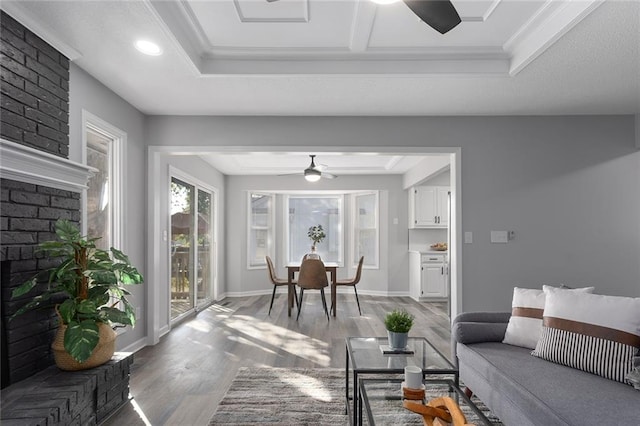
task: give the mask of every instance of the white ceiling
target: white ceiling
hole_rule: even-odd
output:
[[[219,0],[56,1],[2,0],[1,7],[143,113],[162,115],[392,115],[477,115],[640,114],[640,1],[607,0],[452,0],[463,22],[443,36],[418,19],[403,2],[380,7],[368,0]],[[309,165],[308,153],[235,153],[205,154],[201,157],[225,174],[297,174]],[[317,162],[328,165],[328,171],[337,174],[402,174],[424,160],[425,156],[321,152]],[[162,46],[164,54],[158,57],[142,56],[132,45],[137,38],[151,39]]]
[[[636,1],[562,0],[452,0],[464,22],[443,36],[419,20],[403,3],[380,7],[367,0],[236,0],[48,1],[2,1],[2,8],[71,58],[77,64],[144,113],[170,115],[482,115],[639,113],[640,3]],[[151,57],[140,55],[132,46],[137,37],[156,41],[164,48],[163,56]]]
[[[308,153],[286,152],[275,153],[265,152],[238,152],[229,153],[202,154],[201,157],[222,173],[229,175],[278,175],[301,174],[310,164],[311,160]],[[339,176],[344,175],[369,175],[392,174],[402,175],[414,167],[419,165],[427,157],[420,155],[365,153],[322,152],[316,153],[315,163],[322,171]],[[441,163],[438,167],[442,167]]]

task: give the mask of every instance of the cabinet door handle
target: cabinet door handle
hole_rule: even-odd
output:
[[[434,216],[434,223],[437,223],[437,216]]]
[[[444,275],[444,267],[441,267],[441,275]]]

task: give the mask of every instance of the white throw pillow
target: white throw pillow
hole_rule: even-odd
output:
[[[609,379],[625,383],[625,376],[633,370],[633,358],[640,347],[640,298],[600,295],[559,291],[555,289],[545,289],[546,297],[543,319],[543,329],[541,337],[532,354],[546,360],[596,374]]]
[[[530,289],[514,287],[512,303],[512,313],[502,343],[534,349],[540,337],[542,329],[542,321],[545,304],[545,288],[552,288],[560,291],[593,292],[594,287],[590,287],[575,289],[563,289],[544,285],[542,289]]]

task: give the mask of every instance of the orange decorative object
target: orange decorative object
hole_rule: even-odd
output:
[[[422,415],[424,424],[426,426],[475,426],[466,422],[466,419],[460,408],[454,400],[448,397],[440,397],[430,400],[426,405],[424,404],[408,400],[403,401],[403,407],[418,414]]]

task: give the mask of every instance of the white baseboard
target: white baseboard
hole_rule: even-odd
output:
[[[123,348],[120,352],[132,352],[134,353],[147,346],[147,341],[146,337],[138,340],[134,342]]]
[[[409,297],[409,291],[383,291],[358,289],[358,295],[364,295],[388,297]],[[220,296],[219,300],[222,300],[227,297],[233,298],[234,297],[244,297],[266,295],[270,295],[273,290],[255,290],[257,291],[237,292],[230,292]],[[339,287],[337,290],[337,294],[353,294],[353,289],[348,287]],[[287,291],[286,287],[277,288],[276,294],[285,294]],[[330,291],[326,288],[326,292]]]

